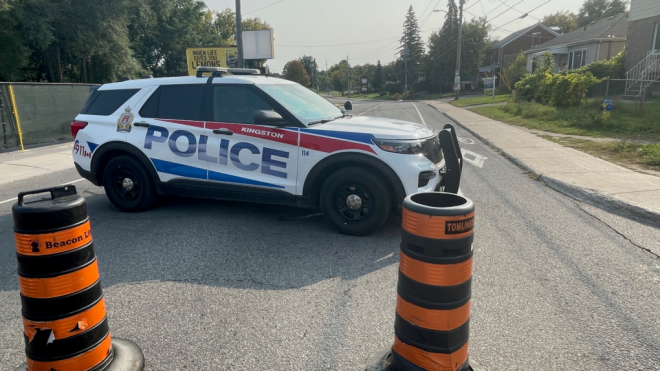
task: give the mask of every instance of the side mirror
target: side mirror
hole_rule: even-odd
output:
[[[353,105],[352,107],[352,102],[350,100],[345,102],[344,107],[346,111],[352,111]]]
[[[289,125],[288,124],[281,115],[274,111],[260,110],[255,113],[254,118],[254,123],[258,125],[283,126]]]

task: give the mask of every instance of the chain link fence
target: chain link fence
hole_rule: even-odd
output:
[[[626,81],[628,80],[622,79],[608,79],[600,82],[590,87],[587,93],[586,98],[602,99],[603,100],[608,99],[613,101],[618,100],[621,96],[625,95]]]
[[[20,146],[19,135],[19,126],[24,145],[43,143],[71,139],[70,124],[83,107],[93,85],[85,84],[4,83],[0,83],[0,137],[0,150]],[[14,95],[12,103],[11,89]],[[15,120],[18,113],[18,122]]]

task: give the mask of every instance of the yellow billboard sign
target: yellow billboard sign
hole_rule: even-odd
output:
[[[238,58],[237,47],[235,46],[231,47],[202,47],[188,48],[186,51],[188,70],[190,76],[195,76],[197,67],[237,67]]]

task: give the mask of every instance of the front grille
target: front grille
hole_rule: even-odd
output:
[[[435,164],[439,163],[443,158],[443,154],[442,156],[440,141],[437,134],[422,143],[422,147],[423,151],[425,157]]]

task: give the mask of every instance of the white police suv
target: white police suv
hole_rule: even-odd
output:
[[[301,85],[285,80],[261,75],[259,70],[206,68],[198,70],[197,76],[133,80],[102,85],[91,94],[82,111],[71,124],[74,141],[73,156],[78,173],[96,185],[103,186],[110,201],[122,211],[141,211],[153,205],[159,195],[177,195],[280,204],[321,209],[328,223],[341,232],[353,235],[369,234],[383,225],[392,209],[397,210],[405,196],[418,192],[437,191],[458,192],[462,162],[454,132],[450,126],[438,133],[425,125],[383,118],[353,117]]]

